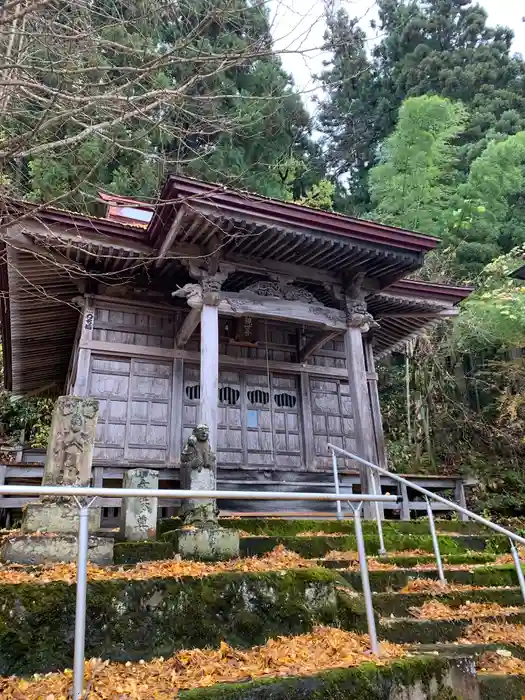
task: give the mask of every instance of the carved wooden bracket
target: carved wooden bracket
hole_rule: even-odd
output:
[[[367,309],[366,296],[366,291],[363,287],[365,276],[364,272],[359,272],[350,279],[345,288],[345,302],[346,320],[348,328],[359,328],[363,334],[379,326]]]

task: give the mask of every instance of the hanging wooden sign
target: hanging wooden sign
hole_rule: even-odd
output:
[[[258,341],[258,335],[257,320],[250,316],[242,316],[231,320],[231,324],[232,332],[230,342],[240,345],[255,347]]]

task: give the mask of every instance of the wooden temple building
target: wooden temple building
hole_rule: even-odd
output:
[[[470,290],[404,279],[422,266],[424,256],[437,245],[437,239],[389,226],[273,200],[182,177],[169,176],[154,205],[101,194],[107,212],[102,219],[56,209],[12,202],[3,213],[4,230],[0,268],[1,314],[6,388],[18,394],[47,391],[99,398],[101,408],[94,454],[95,483],[114,485],[127,467],[147,466],[161,471],[161,483],[176,488],[182,443],[198,422],[208,423],[212,447],[217,450],[219,488],[333,490],[329,441],[381,465],[386,463],[375,361],[400,347],[427,326],[453,314]],[[342,483],[355,483],[355,464],[343,467]],[[246,503],[225,505],[236,511],[276,506]]]

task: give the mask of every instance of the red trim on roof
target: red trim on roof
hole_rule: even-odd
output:
[[[474,291],[474,287],[466,287],[452,286],[407,279],[402,279],[393,283],[383,291],[390,291],[408,295],[432,298],[438,301],[443,300],[458,303],[469,296]]]
[[[305,228],[360,240],[367,242],[391,246],[421,253],[432,250],[437,246],[439,239],[410,231],[348,216],[314,209],[301,205],[283,202],[244,192],[233,190],[217,184],[210,184],[190,178],[177,176],[169,176],[162,190],[156,212],[150,226],[150,235],[153,242],[166,230],[175,214],[176,204],[183,200],[198,208],[198,202],[216,206],[218,211],[233,212],[256,217],[289,227]]]
[[[98,194],[101,200],[112,204],[121,205],[127,205],[138,208],[153,210],[156,208],[154,203],[142,201],[127,197],[110,193],[106,193],[102,191],[99,191]]]
[[[7,204],[6,208],[13,219],[28,217],[45,222],[60,224],[80,231],[90,231],[147,245],[148,241],[145,232],[144,226],[110,220],[105,218],[101,218],[68,211],[42,205],[38,205],[22,201],[12,201]]]

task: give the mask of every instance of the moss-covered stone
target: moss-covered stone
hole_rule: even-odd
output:
[[[278,545],[282,545],[306,558],[322,558],[330,551],[355,551],[357,546],[354,535],[336,536],[323,535],[307,537],[280,537],[254,536],[241,538],[241,556],[260,556],[271,551]],[[448,555],[463,554],[472,551],[483,551],[489,541],[484,536],[456,535],[439,535],[441,554]],[[387,551],[398,551],[418,549],[429,552],[434,551],[431,535],[416,535],[385,531],[384,538]],[[365,534],[365,542],[366,550],[369,555],[376,554],[379,550],[379,540],[376,534]],[[491,548],[499,547],[500,551],[505,551],[509,546],[507,538],[496,536],[500,539],[491,538],[490,543]],[[170,532],[164,536],[169,537]]]
[[[222,685],[208,688],[182,692],[180,696],[181,700],[365,700],[394,700],[402,697],[408,700],[474,700],[476,694],[456,693],[456,687],[464,680],[463,687],[467,688],[471,683],[469,671],[453,661],[440,658],[421,657],[401,660],[382,667],[367,663],[357,667],[326,672],[312,677],[273,679],[241,684]]]
[[[114,549],[114,562],[118,565],[129,565],[136,564],[141,562],[154,561],[172,558],[175,553],[173,542],[154,541],[141,541],[139,542],[120,542],[115,544]]]
[[[423,644],[435,644],[445,642],[453,642],[465,635],[465,630],[473,621],[464,619],[444,620],[425,620],[400,618],[398,619],[383,619],[380,623],[378,633],[380,637],[389,641],[402,644],[412,644],[416,642]],[[525,614],[521,613],[506,618],[511,624],[523,624],[525,620]],[[483,620],[490,624],[496,622],[495,618],[488,617]]]
[[[304,633],[317,624],[330,624],[363,631],[365,624],[359,596],[351,595],[348,585],[334,572],[321,569],[307,569],[294,571],[259,573],[229,573],[201,578],[96,581],[88,584],[86,655],[123,661],[169,655],[181,648],[216,646],[223,640],[234,646],[247,647],[263,643],[272,636]],[[0,585],[0,675],[40,672],[72,666],[75,607],[75,587],[64,583]]]
[[[516,571],[513,565],[500,565],[502,566],[482,567],[474,568],[470,570],[447,570],[445,574],[448,582],[467,585],[484,587],[507,586],[517,586],[519,582]],[[408,569],[399,569],[388,571],[370,571],[369,574],[372,590],[376,592],[394,591],[403,588],[413,579],[422,578],[438,580],[437,570],[416,571]],[[361,577],[358,571],[340,570],[341,575],[357,590],[361,590]]]
[[[452,608],[457,608],[469,601],[477,603],[496,603],[504,607],[513,606],[520,607],[524,604],[520,588],[486,588],[452,592],[437,596],[429,593],[379,593],[374,596],[374,608],[377,614],[386,617],[393,615],[400,617],[409,617],[411,608],[419,608],[430,600],[436,600]]]
[[[354,534],[354,520],[293,520],[273,518],[223,518],[219,520],[220,527],[231,527],[255,535],[262,535],[282,537],[292,537],[305,532],[317,532]],[[436,525],[438,532],[476,535],[477,534],[490,534],[490,532],[474,522],[466,522],[451,520],[436,520]],[[426,519],[411,521],[384,521],[383,528],[385,532],[426,535],[429,531],[429,525]],[[171,518],[160,521],[158,528],[158,537],[181,526],[180,518]],[[363,531],[368,534],[376,534],[377,530],[375,522],[366,520],[363,524]]]
[[[479,674],[480,692],[480,700],[522,700],[525,696],[525,676],[517,675],[499,675]]]

